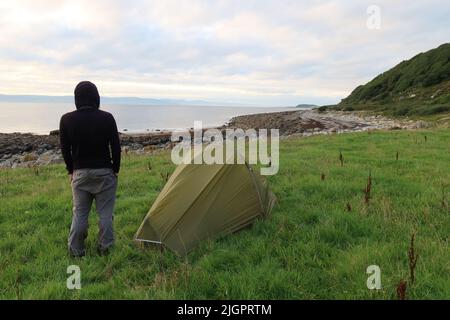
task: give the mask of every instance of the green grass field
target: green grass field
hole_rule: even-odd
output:
[[[132,240],[134,233],[164,184],[164,176],[174,170],[169,151],[152,156],[124,156],[120,177],[115,219],[117,245],[109,256],[99,257],[96,252],[97,215],[92,211],[87,256],[82,259],[72,259],[67,255],[66,240],[71,221],[71,196],[68,178],[62,165],[43,167],[37,173],[32,169],[0,169],[0,299],[168,299],[397,299],[396,288],[400,280],[408,280],[407,297],[411,299],[450,299],[450,215],[449,206],[450,184],[450,130],[431,130],[426,131],[393,131],[310,137],[306,139],[290,138],[281,141],[280,173],[267,179],[280,202],[269,219],[258,221],[250,228],[238,233],[205,242],[185,258],[181,258],[167,250],[143,249],[136,247]],[[371,291],[366,288],[366,267],[374,264],[381,267],[382,289]],[[82,290],[66,289],[67,267],[73,264],[81,266]],[[415,272],[416,280],[413,285],[409,279],[408,252],[411,235],[416,232],[415,249],[419,256]],[[372,189],[369,204],[364,203],[364,191],[370,171],[372,176]],[[339,161],[339,151],[343,154],[344,166]]]

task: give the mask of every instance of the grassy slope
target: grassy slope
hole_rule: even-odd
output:
[[[66,238],[71,219],[71,198],[67,177],[61,165],[41,168],[37,177],[31,169],[0,170],[0,298],[65,298],[69,299],[112,298],[325,298],[395,298],[395,284],[408,276],[407,252],[411,233],[417,229],[416,249],[420,254],[416,272],[417,282],[407,289],[409,298],[450,298],[450,258],[449,254],[450,226],[448,203],[450,191],[450,133],[447,129],[417,132],[398,131],[352,134],[283,140],[281,146],[281,164],[279,174],[268,179],[279,199],[279,205],[268,220],[258,222],[251,228],[234,235],[206,242],[186,258],[179,258],[170,252],[136,248],[131,239],[145,214],[164,184],[162,176],[173,169],[168,152],[152,157],[126,156],[121,174],[115,222],[118,245],[109,257],[98,257],[94,252],[97,227],[95,214],[91,215],[88,256],[82,260],[70,259],[66,253]],[[374,263],[381,267],[383,289],[377,292],[366,289],[366,267]],[[66,267],[77,263],[82,269],[82,291],[66,290]],[[369,169],[373,176],[372,200],[368,207],[364,204],[362,190],[365,186]],[[338,160],[339,149],[343,152],[345,163],[342,168]],[[346,212],[347,201],[352,205],[352,212]],[[320,178],[322,171],[327,176],[323,182]],[[153,169],[149,172],[147,166],[150,161]],[[398,150],[399,160],[394,159]]]
[[[417,55],[408,61],[404,61],[391,69],[379,75],[367,84],[359,86],[335,108],[346,110],[368,110],[384,113],[391,116],[426,116],[450,112],[450,44],[444,44],[439,47]]]

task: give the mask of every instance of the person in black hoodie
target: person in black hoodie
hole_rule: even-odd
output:
[[[121,145],[115,119],[110,113],[100,110],[100,97],[96,86],[87,80],[78,84],[74,90],[76,110],[62,116],[60,123],[60,140],[61,150],[71,182],[73,198],[73,217],[68,242],[69,251],[72,256],[80,257],[85,255],[85,240],[88,230],[88,216],[91,209],[92,202],[96,200],[96,208],[99,215],[99,225],[98,250],[100,254],[105,254],[114,243],[113,220],[113,214],[117,184],[117,179],[120,168]]]

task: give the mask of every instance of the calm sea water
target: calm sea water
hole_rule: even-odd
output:
[[[204,127],[219,126],[229,121],[233,116],[260,113],[293,110],[293,108],[256,107],[184,106],[153,106],[131,105],[113,105],[109,106],[103,106],[100,108],[113,114],[116,120],[119,131],[138,132],[153,131],[159,129],[164,129],[189,128],[194,126],[194,121],[202,121]],[[65,113],[72,111],[75,107],[67,104],[55,103],[18,103],[0,102],[0,133],[25,132],[30,132],[40,134],[47,134],[52,130],[57,129],[59,125],[59,119]]]

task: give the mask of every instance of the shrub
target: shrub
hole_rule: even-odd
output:
[[[432,115],[446,112],[450,112],[450,105],[437,105],[433,106],[428,106],[419,110],[418,110],[417,114],[422,115]]]

